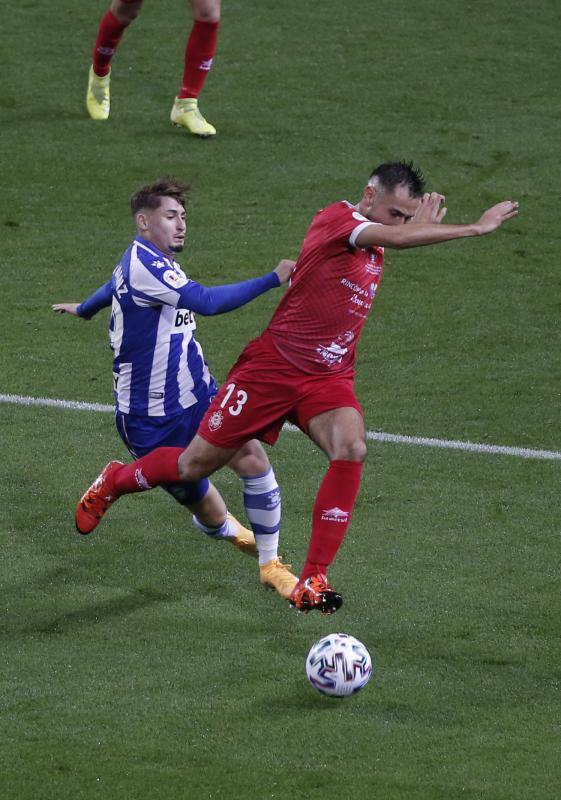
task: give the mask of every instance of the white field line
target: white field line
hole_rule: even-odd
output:
[[[373,441],[457,450],[481,454],[498,455],[504,455],[521,458],[544,460],[561,460],[561,452],[557,451],[533,449],[509,446],[491,445],[466,441],[448,440],[394,434],[372,431],[367,431],[367,439]],[[31,406],[43,406],[74,410],[78,410],[113,413],[115,408],[111,405],[37,397],[24,396],[9,394],[0,394],[0,403],[4,403]],[[292,432],[300,430],[295,426],[287,424],[285,428]]]

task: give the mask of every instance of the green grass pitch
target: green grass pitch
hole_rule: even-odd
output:
[[[123,499],[93,536],[82,539],[72,530],[75,501],[108,458],[126,456],[107,413],[0,404],[1,635],[0,795],[7,800],[247,800],[355,800],[559,800],[560,792],[560,463],[372,442],[353,524],[330,575],[346,602],[334,618],[299,616],[258,585],[255,563],[227,546],[207,542],[163,491]],[[495,200],[519,199],[521,216],[492,237],[388,255],[386,274],[361,346],[357,383],[369,430],[560,451],[561,297],[559,202],[559,4],[553,0],[406,4],[225,1],[218,54],[200,105],[220,133],[214,142],[196,141],[169,125],[168,116],[180,79],[188,6],[175,0],[148,3],[115,57],[110,121],[95,124],[85,116],[85,88],[91,48],[106,1],[47,4],[26,0],[5,11],[0,69],[2,191],[0,196],[2,329],[0,393],[112,403],[105,314],[90,322],[53,316],[51,302],[79,300],[105,281],[133,232],[126,202],[134,189],[162,173],[192,181],[188,247],[181,261],[192,276],[209,284],[238,280],[270,269],[280,257],[294,257],[314,211],[337,198],[357,199],[369,170],[383,159],[412,158],[423,167],[431,187],[446,194],[450,221],[470,221]],[[306,437],[286,432],[271,455],[284,494],[283,554],[298,570],[306,553],[311,505],[326,462]],[[305,681],[305,655],[316,638],[341,629],[363,640],[377,662],[371,682],[360,695],[341,702],[320,696]],[[222,379],[242,345],[264,327],[281,292],[224,317],[199,321],[199,336],[216,377]],[[236,515],[243,515],[238,481],[225,472],[216,479]]]

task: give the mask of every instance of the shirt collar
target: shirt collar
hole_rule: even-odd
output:
[[[144,238],[139,235],[137,235],[134,240],[135,243],[140,244],[144,248],[148,249],[155,257],[163,259],[173,267],[177,267],[178,266],[174,259],[167,256],[158,248],[150,241]]]

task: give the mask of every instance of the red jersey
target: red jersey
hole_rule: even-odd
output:
[[[307,373],[341,373],[353,370],[357,344],[374,299],[382,276],[384,251],[382,247],[364,248],[356,246],[356,237],[367,226],[375,224],[359,213],[353,205],[346,201],[340,201],[327,207],[316,214],[304,240],[288,290],[276,310],[267,328],[279,352],[291,363]]]

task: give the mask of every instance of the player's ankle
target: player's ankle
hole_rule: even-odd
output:
[[[322,575],[327,576],[327,565],[315,562],[306,561],[300,575],[300,581],[303,582],[308,578],[317,575]]]

